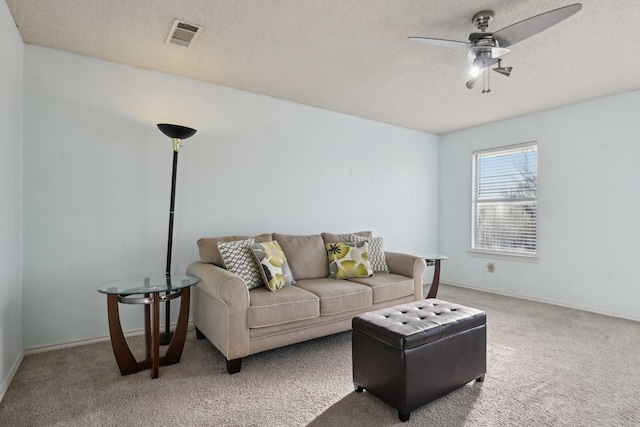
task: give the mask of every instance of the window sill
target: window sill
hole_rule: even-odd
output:
[[[526,254],[512,253],[497,251],[486,250],[472,249],[467,250],[471,256],[499,259],[536,263],[539,261],[537,255]]]

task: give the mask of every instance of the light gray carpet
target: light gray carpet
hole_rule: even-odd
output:
[[[355,394],[351,380],[351,333],[347,332],[247,357],[239,374],[228,376],[223,356],[205,340],[199,341],[191,330],[180,364],[160,368],[160,378],[151,380],[148,371],[120,377],[109,342],[105,342],[26,356],[0,406],[0,426],[203,426],[392,426],[640,426],[640,323],[443,285],[438,298],[486,310],[488,326],[488,371],[484,383],[470,383],[440,399],[412,412],[410,422],[400,424],[396,411],[368,393]],[[132,348],[143,348],[141,337],[130,339]]]

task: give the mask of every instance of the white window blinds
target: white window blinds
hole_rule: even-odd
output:
[[[537,143],[529,143],[476,152],[474,153],[473,172],[474,179],[473,184],[472,217],[472,249],[524,255],[536,255],[537,240]]]

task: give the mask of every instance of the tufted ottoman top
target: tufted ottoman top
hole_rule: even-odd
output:
[[[365,313],[353,318],[352,323],[352,328],[396,348],[403,350],[414,348],[464,331],[485,324],[487,315],[483,311],[433,298],[409,303]]]

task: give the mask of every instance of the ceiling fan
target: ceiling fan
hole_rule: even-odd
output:
[[[510,76],[513,67],[503,67],[500,57],[510,51],[509,47],[521,41],[547,29],[566,19],[581,10],[582,6],[579,2],[537,15],[506,27],[493,33],[486,31],[494,16],[494,11],[482,11],[475,14],[472,18],[472,22],[480,31],[469,35],[469,42],[421,37],[409,37],[409,39],[439,46],[468,49],[468,62],[470,67],[471,77],[466,84],[467,88],[473,88],[486,69],[497,64],[493,70],[505,76]],[[490,88],[482,92],[490,92]]]

